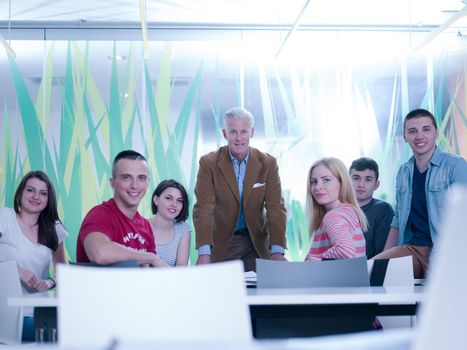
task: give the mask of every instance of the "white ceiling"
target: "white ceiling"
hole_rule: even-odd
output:
[[[299,51],[289,50],[292,57],[314,62],[313,69],[319,70],[333,60],[339,61],[343,51],[346,58],[352,53],[359,54],[359,60],[364,67],[378,66],[380,79],[393,78],[392,65],[398,64],[395,58],[436,34],[436,30],[461,10],[466,12],[467,0],[191,0],[146,0],[146,16],[150,28],[149,39],[157,38],[158,42],[152,41],[149,46],[149,63],[154,70],[160,57],[164,40],[218,40],[222,42],[201,47],[199,42],[183,43],[183,50],[178,54],[176,43],[172,46],[174,76],[180,79],[186,76],[191,77],[199,66],[201,51],[205,60],[211,58],[216,62],[222,55],[223,69],[218,73],[216,64],[204,63],[205,79],[210,81],[212,74],[220,74],[227,80],[232,78],[229,74],[237,76],[239,72],[226,66],[228,58],[237,63],[253,56],[253,50],[246,55],[228,40],[246,41],[251,37],[256,51],[265,56],[270,50],[272,58],[306,3],[309,3],[300,19],[301,29],[315,29],[319,31],[295,33],[288,45],[295,44]],[[57,81],[64,77],[67,42],[53,42],[57,40],[92,40],[89,58],[95,80],[104,86],[109,86],[109,75],[114,40],[141,40],[139,0],[0,0],[0,32],[11,44],[17,55],[17,61],[34,97],[44,68],[44,54],[50,45],[56,45],[56,55],[54,59],[54,72]],[[9,79],[0,79],[0,100],[6,101],[10,109],[15,107],[16,96]],[[467,30],[467,18],[465,16],[447,29],[455,34],[459,30]],[[0,46],[0,73],[9,71],[8,59]],[[119,42],[117,46],[122,55],[127,55],[130,43]],[[451,35],[462,47],[461,55],[465,55],[466,39]],[[349,50],[333,46],[337,39],[343,42],[350,41]],[[281,58],[289,59],[288,52],[283,51]],[[305,40],[298,40],[302,34],[309,34]],[[268,52],[264,48],[264,43],[271,47]],[[95,40],[109,40],[103,44]],[[211,56],[209,50],[214,50]]]
[[[301,19],[301,25],[338,25],[379,26],[383,25],[394,26],[423,26],[440,25],[456,12],[465,6],[467,1],[454,0],[311,0]],[[226,24],[261,25],[267,24],[288,26],[294,22],[307,0],[146,0],[147,22],[168,23]],[[139,0],[0,0],[0,21],[39,21],[43,22],[60,21],[74,22],[83,21],[99,21],[140,22]],[[11,18],[9,9],[11,3]]]

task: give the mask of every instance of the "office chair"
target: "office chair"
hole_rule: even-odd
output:
[[[60,347],[101,347],[109,344],[111,340],[117,338],[129,341],[140,341],[159,342],[179,340],[196,342],[204,340],[241,341],[249,341],[252,337],[251,324],[243,279],[243,267],[240,261],[201,266],[173,268],[152,268],[130,269],[94,268],[72,265],[58,265],[58,292],[59,304],[58,313],[59,337]]]
[[[14,261],[0,262],[0,339],[0,343],[9,344],[15,344],[21,342],[23,323],[23,312],[21,307],[7,306],[7,299],[11,297],[17,297],[22,296],[22,290],[16,262]]]
[[[413,272],[412,256],[406,256],[397,258],[377,260],[368,260],[368,267],[370,278],[370,286],[382,286],[387,289],[401,287],[413,288],[415,282]],[[411,328],[417,325],[417,318],[414,316],[388,316],[379,316],[378,319],[383,329],[387,330],[393,328]]]
[[[467,245],[466,222],[467,196],[467,186],[456,185],[452,187],[446,202],[439,238],[434,247],[430,261],[431,267],[427,278],[426,297],[421,306],[420,319],[420,327],[413,343],[412,350],[465,349],[465,319],[467,310],[465,298],[467,294],[466,267],[467,266],[465,253]]]
[[[370,285],[373,286],[396,287],[413,287],[415,282],[413,272],[412,256],[406,256],[392,259],[372,260],[368,260],[368,267],[370,278]]]

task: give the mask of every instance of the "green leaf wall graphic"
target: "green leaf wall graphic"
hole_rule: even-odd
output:
[[[220,129],[223,111],[240,103],[254,110],[256,132],[251,144],[278,157],[288,215],[287,228],[289,260],[300,261],[306,255],[310,240],[304,203],[307,171],[312,161],[323,156],[340,156],[326,153],[323,141],[345,144],[351,137],[360,147],[354,158],[364,155],[377,159],[382,170],[382,189],[377,196],[393,201],[394,176],[400,164],[410,156],[410,151],[401,138],[402,115],[414,107],[434,108],[439,123],[441,148],[467,157],[467,54],[454,68],[448,53],[426,60],[426,69],[431,72],[430,79],[426,78],[422,90],[413,88],[410,65],[397,64],[384,83],[386,104],[383,108],[375,95],[378,91],[376,72],[370,71],[362,78],[350,64],[329,68],[327,76],[321,72],[314,73],[311,66],[287,65],[286,69],[270,63],[259,62],[246,67],[240,62],[231,70],[225,69],[221,54],[214,61],[204,54],[202,47],[180,65],[176,54],[189,44],[172,42],[150,43],[158,48],[158,60],[150,61],[143,59],[140,43],[70,41],[66,43],[47,42],[37,91],[31,88],[29,79],[23,74],[28,69],[10,57],[7,68],[1,68],[0,74],[9,78],[17,100],[13,102],[0,95],[2,105],[0,118],[0,195],[5,206],[11,206],[15,189],[23,174],[31,169],[41,169],[47,172],[56,187],[60,214],[70,234],[66,242],[67,251],[71,259],[75,259],[76,238],[82,220],[88,209],[113,195],[109,183],[112,159],[121,149],[134,148],[145,153],[149,161],[152,183],[140,207],[142,213],[149,217],[152,188],[162,179],[175,178],[186,186],[192,207],[199,156],[225,143]],[[346,106],[351,110],[336,119],[359,124],[362,130],[354,135],[346,135],[339,125],[330,124],[325,120],[326,110],[336,106]],[[104,45],[111,52],[96,65],[94,55]],[[191,262],[196,259],[193,232]],[[124,49],[126,60],[118,60],[116,55]],[[336,136],[332,141],[323,137],[330,132]],[[62,69],[57,63],[60,57],[64,62]],[[325,125],[333,130],[324,130]]]

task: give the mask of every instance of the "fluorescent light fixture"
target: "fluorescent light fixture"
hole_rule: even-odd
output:
[[[299,25],[303,15],[309,4],[311,0],[306,0],[306,1],[298,15],[294,23],[290,29],[287,35],[282,42],[279,47],[276,53],[275,58],[277,59],[282,50],[292,34],[293,34]]]
[[[119,54],[115,55],[115,57],[113,55],[109,55],[106,57],[110,60],[113,60],[115,58],[115,60],[119,61],[126,60],[127,56],[123,55],[117,55]]]
[[[148,57],[148,28],[147,24],[146,5],[146,1],[144,0],[139,0],[139,6],[140,14],[141,26],[143,41],[143,45],[144,57],[147,61]]]
[[[16,54],[15,52],[9,44],[5,39],[1,33],[0,36],[0,45],[3,46],[6,51],[11,57],[16,58]]]
[[[411,49],[406,58],[409,59],[413,56],[424,47],[445,31],[461,18],[467,14],[467,5],[461,9],[454,15],[447,20],[447,21],[431,32],[421,42]]]

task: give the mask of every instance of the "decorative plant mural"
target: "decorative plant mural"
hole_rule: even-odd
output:
[[[0,69],[1,77],[7,76],[16,97],[14,102],[1,95],[0,124],[0,197],[3,205],[12,206],[14,191],[22,176],[31,169],[42,169],[50,176],[57,190],[60,215],[70,234],[65,244],[71,260],[75,260],[76,239],[82,219],[89,209],[112,195],[109,181],[113,157],[122,149],[132,148],[144,153],[148,159],[153,183],[139,209],[143,214],[150,217],[150,192],[161,179],[175,178],[187,187],[192,207],[199,156],[224,144],[221,133],[222,113],[228,108],[242,104],[254,113],[256,133],[252,145],[273,154],[279,161],[284,197],[288,211],[287,233],[288,241],[288,259],[295,261],[302,260],[308,249],[309,242],[304,205],[307,169],[313,161],[324,156],[338,156],[348,164],[352,159],[365,155],[376,159],[381,167],[382,189],[376,195],[392,202],[395,171],[411,154],[401,138],[401,120],[411,108],[421,107],[433,110],[438,118],[440,132],[439,145],[443,149],[467,156],[466,77],[467,54],[453,64],[448,53],[422,62],[431,74],[421,80],[412,76],[406,64],[394,64],[389,74],[381,78],[374,70],[362,71],[350,65],[331,66],[325,73],[312,71],[309,66],[285,65],[257,62],[244,65],[239,61],[225,74],[225,63],[220,55],[214,60],[200,49],[185,68],[178,56],[182,44],[158,43],[157,60],[143,60],[140,43],[125,44],[125,60],[119,61],[120,43],[104,43],[111,48],[110,60],[97,64],[91,57],[97,42],[70,42],[65,45],[47,41],[38,91],[31,91],[30,83],[23,73],[26,68],[9,56],[7,69]],[[58,56],[65,60],[63,71],[57,71]],[[194,234],[191,261],[195,261]]]

